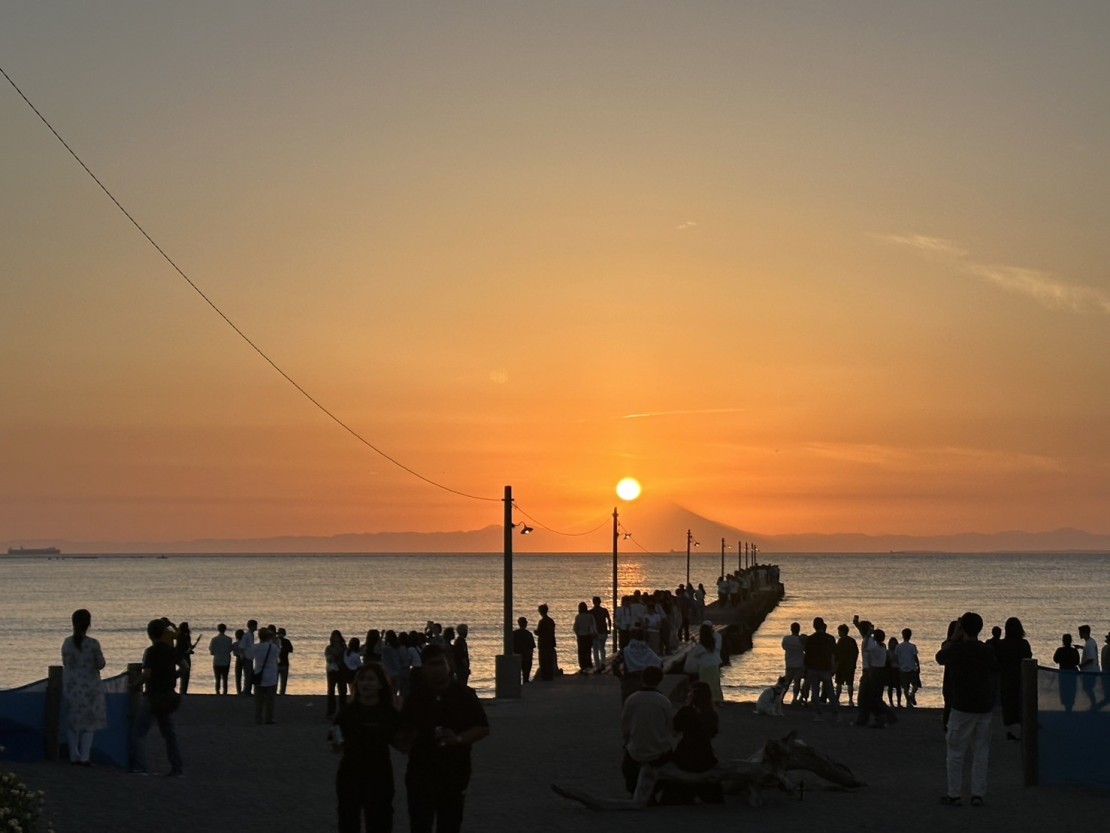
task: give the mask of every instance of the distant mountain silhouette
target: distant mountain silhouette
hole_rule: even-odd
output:
[[[710,519],[669,501],[644,499],[618,506],[621,527],[631,532],[633,538],[619,542],[621,552],[647,554],[685,552],[688,529],[701,552],[720,552],[722,537],[735,559],[739,542],[754,543],[765,556],[778,552],[1046,552],[1079,551],[1110,552],[1110,536],[1069,528],[1038,532],[958,533],[938,536],[872,535],[853,533],[766,535]],[[64,553],[491,553],[502,551],[504,538],[503,526],[494,524],[479,529],[448,532],[398,532],[352,533],[329,536],[283,536],[243,539],[203,539],[159,542],[45,541],[40,543],[60,546]],[[537,523],[533,534],[526,537],[514,535],[514,551],[522,554],[544,552],[610,552],[612,545],[612,526],[608,523],[589,536],[558,535]],[[40,542],[23,541],[17,543],[38,547]]]

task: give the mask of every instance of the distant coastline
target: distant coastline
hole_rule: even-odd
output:
[[[685,545],[687,529],[700,539],[702,555],[716,550],[716,541],[728,546],[734,559],[742,541],[757,546],[761,558],[783,553],[862,554],[884,555],[1037,553],[1110,554],[1110,535],[1069,528],[1037,532],[959,533],[929,536],[839,533],[764,534],[723,524],[673,504],[661,510],[621,516],[635,533],[633,543],[621,543],[619,552],[638,555],[674,555]],[[480,529],[442,532],[405,531],[311,536],[275,536],[252,538],[210,538],[152,541],[58,540],[51,541],[70,555],[271,554],[478,554],[503,552],[504,527],[495,523]],[[515,553],[610,553],[612,545],[607,529],[587,538],[545,534],[542,530],[514,544]],[[5,545],[30,554],[18,539]],[[35,549],[46,549],[43,537],[31,542]]]

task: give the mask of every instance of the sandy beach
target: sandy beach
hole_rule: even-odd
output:
[[[902,710],[897,725],[881,730],[857,728],[849,723],[815,722],[811,712],[788,706],[784,718],[756,716],[750,704],[725,704],[715,748],[720,759],[749,756],[766,740],[796,729],[801,737],[853,770],[868,786],[852,793],[824,788],[817,778],[797,773],[805,782],[804,797],[767,789],[765,805],[753,808],[735,796],[722,806],[655,807],[644,811],[596,813],[552,793],[552,782],[623,798],[620,773],[619,696],[614,678],[568,676],[554,682],[528,684],[520,701],[486,701],[492,732],[474,751],[474,776],[467,801],[465,830],[511,833],[540,825],[545,831],[570,831],[602,823],[610,831],[669,831],[690,822],[718,831],[741,825],[771,833],[817,828],[827,831],[972,829],[999,832],[1030,829],[1090,831],[1105,825],[1107,794],[1090,788],[1022,787],[1019,743],[1007,742],[997,725],[992,746],[990,790],[985,807],[948,808],[937,804],[944,782],[944,746],[938,710]],[[13,765],[30,787],[47,791],[47,814],[57,832],[158,830],[162,833],[190,833],[202,829],[257,833],[334,830],[334,781],[337,760],[327,747],[323,696],[290,696],[277,700],[277,726],[255,726],[251,699],[191,694],[176,717],[188,774],[182,779],[137,776],[104,766],[86,770],[61,763]],[[404,755],[396,754],[395,830],[408,830],[403,783]],[[147,740],[153,770],[168,771],[160,736],[154,728]]]

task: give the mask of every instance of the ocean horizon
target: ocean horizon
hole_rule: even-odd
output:
[[[0,688],[13,688],[45,677],[47,666],[58,663],[61,642],[70,632],[69,614],[80,606],[93,612],[91,635],[100,640],[107,659],[105,677],[142,658],[147,620],[161,616],[188,622],[199,641],[189,692],[206,693],[212,688],[207,644],[220,621],[233,631],[251,618],[285,627],[294,644],[289,691],[300,695],[325,692],[322,650],[333,627],[362,640],[368,628],[422,630],[427,621],[469,625],[474,686],[483,697],[494,695],[494,657],[503,651],[503,555],[499,553],[354,554],[254,553],[87,553],[52,556],[0,556],[0,600],[7,615],[0,622]],[[822,616],[833,627],[859,614],[894,635],[909,626],[922,657],[921,706],[940,706],[940,672],[932,658],[950,620],[970,608],[983,614],[988,629],[1014,615],[1022,619],[1039,662],[1048,665],[1062,634],[1088,623],[1100,640],[1110,627],[1110,617],[1101,601],[1110,593],[1110,561],[1092,552],[1020,553],[761,553],[761,563],[778,563],[787,594],[753,637],[753,651],[732,659],[721,680],[727,701],[751,701],[782,672],[781,640],[794,620],[808,633],[813,616]],[[612,554],[514,553],[512,618],[525,615],[534,626],[537,604],[547,603],[557,624],[560,666],[569,673],[576,670],[571,624],[579,602],[597,595],[611,608]],[[673,588],[686,579],[686,554],[621,554],[618,563],[619,592]],[[690,556],[690,580],[704,583],[712,599],[721,565],[720,554],[700,552]],[[736,552],[724,559],[727,571],[739,566]]]

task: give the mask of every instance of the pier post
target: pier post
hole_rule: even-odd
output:
[[[512,543],[513,529],[512,509],[513,511],[512,486],[504,486],[504,521],[503,636],[503,654],[495,656],[495,697],[515,699],[522,697],[521,661],[519,656],[514,654],[512,649],[513,587]]]
[[[618,584],[618,552],[619,520],[618,509],[614,506],[613,515],[612,540],[612,608],[611,612],[613,644],[612,649],[615,656],[619,648],[618,637],[618,629],[616,625],[617,612],[619,607]]]

